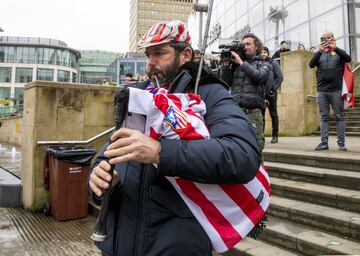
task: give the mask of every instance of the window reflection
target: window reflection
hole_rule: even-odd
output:
[[[343,29],[342,7],[339,8],[329,13],[327,13],[323,15],[311,22],[311,45],[316,46],[314,45],[319,45],[321,35],[326,31],[330,31],[334,33],[335,38],[342,36],[344,34]]]
[[[57,81],[60,82],[70,82],[70,72],[68,71],[62,70],[58,70],[58,74]]]
[[[310,44],[309,33],[309,23],[305,23],[307,24],[303,25],[300,27],[288,32],[286,32],[285,37],[291,50],[297,50],[298,44],[300,43],[304,44],[306,49],[309,48]]]
[[[51,69],[46,69],[38,68],[37,71],[37,80],[52,81],[53,81],[54,71]]]
[[[279,8],[273,8],[268,14],[267,20],[265,22],[265,40],[272,38],[277,36],[284,31],[284,22],[286,15],[287,17],[287,13],[288,12],[283,9]]]
[[[247,0],[237,0],[236,3],[235,7],[236,9],[236,17],[241,17],[239,16],[247,12]]]
[[[33,69],[31,68],[16,68],[16,74],[15,83],[28,83],[32,82],[32,75]]]
[[[11,81],[12,68],[10,67],[0,67],[0,83],[10,83]]]
[[[253,7],[249,10],[249,25],[252,26],[256,25],[257,24],[263,20],[263,2],[260,2],[259,4]]]
[[[340,5],[343,2],[340,0],[327,0],[325,1],[311,1],[310,16],[312,18],[321,14],[335,7]]]
[[[286,7],[285,12],[285,30],[288,30],[308,20],[308,14],[307,16],[308,10],[308,0],[299,0]]]

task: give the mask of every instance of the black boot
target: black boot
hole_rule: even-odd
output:
[[[278,137],[273,136],[271,142],[272,144],[277,143],[278,143]]]

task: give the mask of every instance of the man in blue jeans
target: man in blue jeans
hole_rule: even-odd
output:
[[[320,115],[320,120],[321,142],[315,149],[317,151],[329,149],[328,143],[329,129],[328,121],[329,121],[330,104],[334,112],[336,118],[338,150],[344,151],[348,150],[345,145],[345,125],[343,107],[343,101],[341,93],[342,91],[342,84],[344,68],[344,63],[347,63],[351,61],[351,57],[343,50],[336,46],[336,41],[332,32],[327,31],[323,34],[319,48],[319,52],[315,53],[309,64],[310,68],[317,67],[317,101],[319,105]]]

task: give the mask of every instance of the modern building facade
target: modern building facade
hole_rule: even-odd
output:
[[[81,55],[81,59],[79,61],[80,81],[81,83],[94,84],[102,83],[106,81],[110,83],[115,75],[115,74],[110,72],[108,68],[115,60],[122,56],[122,54],[114,52],[95,50],[80,51]]]
[[[42,80],[64,82],[77,82],[78,76],[78,61],[80,57],[80,52],[69,47],[62,41],[46,38],[20,37],[16,37],[0,36],[0,99],[12,99],[18,102],[23,98],[24,85],[36,80]]]
[[[300,42],[308,49],[312,46],[318,47],[321,35],[326,31],[330,31],[334,33],[338,46],[350,53],[353,59],[360,61],[360,0],[321,0],[317,1],[305,0],[214,0],[213,10],[210,29],[209,50],[218,51],[218,45],[230,41],[239,39],[244,33],[251,32],[259,36],[272,53],[278,48],[281,41],[286,40],[293,51],[296,50]],[[189,27],[194,27],[198,28],[198,15],[192,14],[188,21]],[[194,44],[198,41],[197,30],[191,31]],[[204,23],[207,16],[204,16]]]
[[[130,19],[130,27],[129,50],[131,52],[137,52],[137,43],[142,37],[147,30],[153,25],[161,21],[177,19],[186,22],[188,18],[189,14],[191,14],[193,6],[193,0],[131,0]]]
[[[109,66],[108,71],[109,74],[115,74],[112,78],[112,80],[116,81],[117,84],[122,84],[124,80],[126,74],[129,73],[133,74],[133,78],[136,79],[140,78],[141,80],[146,74],[146,65],[147,59],[144,53],[140,52],[129,52],[124,55],[124,56],[117,59]]]

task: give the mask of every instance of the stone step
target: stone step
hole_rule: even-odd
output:
[[[350,136],[359,137],[360,136],[360,132],[346,132],[345,136],[346,134],[346,136]],[[329,131],[329,135],[332,136],[337,136],[337,133],[334,131]],[[313,133],[315,134],[313,135],[318,135],[319,137],[320,133],[321,132],[317,131]]]
[[[295,252],[301,255],[331,255],[335,254],[340,255],[360,255],[360,243],[349,240],[310,228],[281,219],[270,217],[266,228],[260,235],[261,240],[265,241],[271,244],[280,246],[287,249]]]
[[[360,127],[360,120],[358,121],[349,120],[347,121],[346,122],[346,127],[348,127],[349,125],[349,127],[353,126],[356,127]],[[329,126],[336,126],[336,121],[334,120],[329,120]]]
[[[21,193],[22,189],[21,182],[20,178],[13,174],[9,171],[4,168],[0,167],[0,207],[7,208],[11,208],[20,207],[21,205]]]
[[[360,172],[347,171],[322,168],[315,168],[317,167],[298,165],[281,163],[271,162],[266,161],[265,164],[266,167],[269,171],[271,177],[280,178],[290,180],[300,181],[304,182],[313,183],[324,185],[344,188],[349,189],[360,190]]]
[[[349,132],[360,132],[360,125],[359,127],[353,126],[346,126],[346,135]],[[334,126],[330,125],[329,128],[330,131],[335,131],[337,130],[336,126]]]
[[[271,185],[272,193],[278,196],[302,201],[311,203],[318,204],[339,209],[360,213],[360,191],[335,187],[328,186],[297,181],[289,180],[271,177]]]
[[[247,237],[246,237],[232,249],[224,253],[218,254],[213,253],[213,256],[223,255],[224,256],[294,256],[298,255],[286,250],[282,249],[276,246],[272,245],[269,244],[259,240],[255,240],[251,238]]]
[[[320,168],[324,168],[344,170],[351,171],[356,171],[360,172],[360,157],[355,154],[351,154],[348,152],[342,152],[338,151],[334,152],[328,152],[327,150],[325,155],[323,151],[319,152],[313,151],[304,151],[300,153],[294,151],[290,151],[286,149],[264,149],[263,154],[265,161],[269,161],[273,162],[293,164],[317,167]],[[313,145],[315,149],[316,145]]]
[[[333,208],[290,199],[283,198],[273,195],[271,201],[269,214],[272,216],[287,220],[307,226],[315,228],[319,230],[355,240],[360,241],[360,213],[351,212]]]

